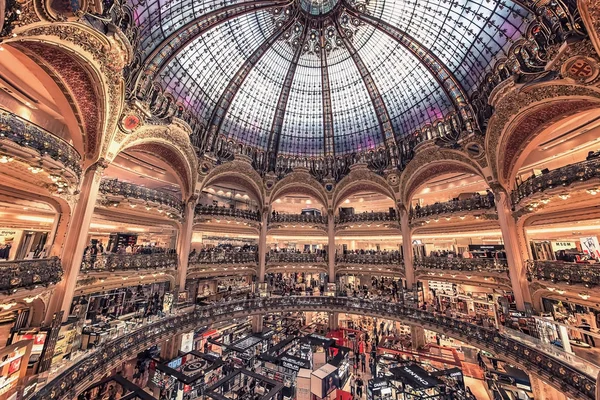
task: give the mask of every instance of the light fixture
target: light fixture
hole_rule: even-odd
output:
[[[557,293],[562,295],[563,293],[564,295],[565,291],[561,289],[557,289],[556,291]]]
[[[562,194],[558,196],[559,198],[563,200],[567,200],[570,196],[569,194]]]
[[[28,169],[31,173],[36,174],[43,172],[43,168],[39,167],[29,166]]]
[[[590,298],[590,295],[587,293],[581,293],[577,294],[583,299],[586,300]]]
[[[5,164],[13,161],[13,158],[9,156],[5,155],[1,155],[3,156],[0,156],[0,163]]]
[[[7,310],[8,310],[17,304],[16,302],[12,301],[8,303],[6,303],[0,304],[0,308],[1,308],[6,311]]]
[[[460,216],[459,218],[462,220],[463,220],[467,217],[465,216]]]
[[[596,189],[589,189],[585,191],[591,195],[594,195],[598,194],[598,190]]]
[[[349,198],[345,200],[345,203],[348,204],[350,203],[350,199]]]

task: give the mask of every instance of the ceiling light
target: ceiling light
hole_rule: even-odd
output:
[[[308,205],[312,204],[312,202],[309,198],[307,201],[306,199],[306,204]]]
[[[2,155],[1,157],[0,155],[0,163],[5,164],[13,161],[13,158],[6,155]]]
[[[27,168],[31,173],[36,174],[43,172],[43,168],[39,167],[35,167],[31,166]]]
[[[585,191],[587,191],[587,193],[589,193],[591,195],[595,195],[599,192],[598,191],[597,189],[589,189]]]
[[[561,198],[563,200],[567,200],[570,196],[569,194],[562,194],[557,197]]]
[[[590,298],[590,295],[587,293],[581,293],[577,294],[583,299],[586,300]]]
[[[54,222],[54,218],[43,217],[27,215],[18,215],[15,219],[26,221],[37,222],[48,223],[52,223]]]
[[[345,200],[344,203],[349,204],[350,203],[350,199],[349,198]]]

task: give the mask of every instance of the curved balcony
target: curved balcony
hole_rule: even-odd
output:
[[[581,284],[590,287],[600,285],[600,264],[579,263],[559,261],[536,261],[528,260],[526,264],[529,280],[534,279],[551,281],[555,283],[558,282],[569,284]]]
[[[441,203],[437,203],[410,210],[410,219],[418,219],[444,215],[458,213],[469,213],[473,211],[494,209],[495,205],[491,203],[487,197],[472,197],[472,198],[460,200],[453,200]]]
[[[293,253],[283,252],[281,253],[270,253],[267,258],[268,263],[318,263],[325,262],[326,254],[308,253]]]
[[[396,213],[388,212],[364,212],[366,213],[352,214],[342,214],[336,217],[335,220],[336,224],[352,223],[375,222],[397,222],[397,218]]]
[[[52,258],[28,260],[10,261],[4,261],[0,262],[0,290],[9,294],[13,293],[20,289],[34,289],[39,286],[47,286],[58,283],[62,279],[63,271],[60,260],[57,256]]]
[[[258,259],[257,253],[253,252],[201,252],[194,255],[190,255],[189,260],[189,264],[241,264],[256,263]]]
[[[269,218],[269,223],[273,224],[277,223],[306,224],[328,224],[328,220],[327,216],[319,215],[297,214],[271,214]]]
[[[174,251],[169,253],[137,254],[100,254],[96,256],[86,256],[82,261],[80,272],[85,273],[111,271],[109,272],[118,271],[140,270],[149,269],[176,269],[178,264],[177,254]]]
[[[4,141],[9,141],[19,146],[28,148],[37,151],[41,157],[46,156],[62,164],[80,177],[82,171],[80,166],[81,158],[79,154],[70,144],[41,127],[26,120],[8,111],[0,109],[0,143]],[[0,146],[0,149],[5,149],[7,146]]]
[[[261,219],[260,213],[257,211],[243,210],[226,207],[215,206],[211,205],[197,205],[195,209],[195,216],[207,216],[212,217],[231,218],[236,219],[256,221],[260,221]]]
[[[97,351],[82,359],[37,391],[31,400],[76,398],[79,392],[105,374],[108,367],[113,368],[140,350],[167,338],[195,327],[232,319],[237,317],[274,312],[299,311],[324,311],[354,313],[396,320],[446,334],[458,339],[475,345],[532,373],[542,377],[547,382],[569,396],[579,399],[595,399],[597,368],[559,350],[537,345],[534,338],[526,340],[513,334],[483,327],[438,314],[407,307],[402,304],[343,297],[282,297],[250,299],[197,308],[193,311],[177,316],[165,318],[100,346]]]
[[[142,202],[156,204],[163,207],[171,209],[181,215],[183,214],[183,205],[181,199],[175,195],[134,184],[120,181],[117,179],[103,179],[100,184],[99,190],[102,194],[110,196],[121,197],[128,199],[140,200]]]
[[[342,264],[340,263],[351,264],[360,264],[383,265],[402,265],[402,259],[399,253],[384,253],[380,254],[342,254],[336,256],[336,262]]]
[[[568,165],[548,172],[539,176],[531,177],[520,184],[511,194],[511,199],[514,206],[518,205],[522,200],[532,196],[537,193],[542,193],[560,186],[565,187],[577,182],[587,181],[596,178],[600,178],[600,158],[594,158],[592,159]]]
[[[457,258],[435,257],[422,257],[414,259],[414,265],[416,269],[424,269],[447,270],[467,272],[487,272],[508,273],[508,266],[506,260],[502,259],[478,258]]]

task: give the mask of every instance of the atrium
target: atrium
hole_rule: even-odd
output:
[[[600,400],[600,147],[600,0],[0,0],[0,400],[210,400],[448,400]]]

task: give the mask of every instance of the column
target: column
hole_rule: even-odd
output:
[[[193,195],[184,205],[184,219],[177,238],[177,243],[176,247],[178,259],[177,278],[176,284],[178,288],[178,291],[185,291],[185,286],[187,274],[193,229],[194,222],[195,208],[198,197]]]
[[[403,259],[404,264],[407,289],[412,290],[413,286],[416,282],[413,261],[412,235],[409,223],[409,215],[407,209],[403,205],[399,205],[399,210],[401,230],[402,237]]]
[[[261,222],[259,238],[259,244],[258,248],[259,256],[259,278],[258,282],[262,284],[265,282],[266,268],[266,262],[267,244],[266,242],[268,225],[269,207],[264,207],[261,217]]]
[[[161,348],[160,357],[164,360],[169,361],[177,357],[181,346],[182,336],[181,334],[177,334],[167,339],[162,343]]]
[[[339,321],[339,313],[335,312],[329,312],[328,315],[328,327],[330,331],[336,330],[338,329]]]
[[[328,249],[327,253],[328,257],[328,279],[329,283],[335,283],[335,255],[336,257],[335,248],[335,220],[333,210],[328,213]]]
[[[411,334],[412,350],[415,351],[420,348],[423,348],[427,342],[426,339],[425,335],[425,331],[422,327],[416,326],[411,326]]]
[[[546,383],[536,376],[532,374],[529,374],[532,390],[535,400],[567,400],[567,396],[548,384]]]
[[[495,199],[499,223],[506,252],[511,284],[515,298],[517,309],[521,311],[525,311],[525,303],[531,304],[531,300],[524,262],[524,255],[527,255],[526,245],[523,241],[519,239],[519,234],[515,220],[512,215],[511,202],[507,193],[503,190],[497,190]]]
[[[85,248],[87,244],[89,229],[97,198],[102,174],[107,165],[103,159],[87,168],[83,174],[80,186],[79,195],[68,226],[62,255],[63,279],[55,288],[49,304],[45,322],[50,322],[54,313],[63,310],[63,322],[68,317]]]
[[[263,331],[264,323],[263,325],[264,318],[263,320],[263,315],[255,315],[253,316],[252,317],[252,332],[255,333],[262,333]]]

